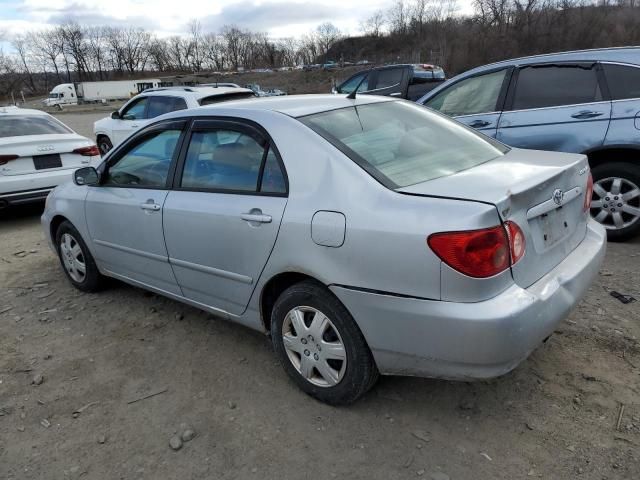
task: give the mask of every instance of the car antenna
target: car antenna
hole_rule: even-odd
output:
[[[356,93],[357,91],[364,81],[368,76],[369,72],[367,72],[367,74],[363,76],[363,77],[356,87],[352,92],[348,94],[346,98],[349,99],[353,100],[356,99]]]

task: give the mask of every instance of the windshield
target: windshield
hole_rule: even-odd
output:
[[[41,115],[32,115],[28,116],[0,116],[0,138],[7,137],[34,135],[57,134],[68,134],[73,132],[65,126],[54,119],[50,117]]]
[[[483,136],[464,126],[441,115],[409,102],[395,101],[356,106],[301,117],[300,121],[328,140],[382,183],[390,188],[400,188],[460,172],[499,157],[508,151],[508,147]]]

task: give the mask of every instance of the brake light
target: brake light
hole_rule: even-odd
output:
[[[476,278],[487,278],[499,274],[521,259],[525,251],[525,237],[519,226],[513,222],[509,221],[504,225],[478,230],[436,233],[429,236],[427,240],[428,245],[441,260],[454,269],[468,276]]]
[[[96,145],[92,145],[92,146],[77,148],[73,150],[73,153],[79,154],[83,156],[99,156],[100,152],[97,146]]]
[[[13,155],[2,154],[4,155],[0,155],[0,165],[4,165],[8,163],[9,161],[14,160],[20,158],[18,157],[20,156],[11,154]]]
[[[593,178],[591,173],[589,173],[587,183],[584,201],[583,207],[583,211],[586,212],[590,211],[593,192]]]

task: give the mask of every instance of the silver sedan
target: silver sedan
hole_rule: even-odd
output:
[[[437,113],[405,101],[382,97],[319,95],[248,100],[167,114],[137,133],[109,153],[99,168],[78,169],[72,182],[56,188],[49,197],[41,222],[70,282],[87,293],[100,289],[105,276],[122,280],[270,334],[276,352],[289,376],[307,393],[329,404],[354,402],[372,386],[380,373],[468,380],[498,376],[513,369],[547,338],[581,298],[597,273],[605,251],[605,229],[589,217],[592,182],[585,156],[511,149]]]

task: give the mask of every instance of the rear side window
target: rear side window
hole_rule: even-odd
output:
[[[602,64],[612,100],[636,98],[640,98],[640,68],[622,65]]]
[[[485,74],[476,76],[462,80],[437,94],[425,103],[426,106],[434,109],[451,116],[468,115],[482,113],[492,112],[496,110],[499,97],[507,70],[501,70]]]
[[[147,112],[147,118],[153,118],[170,112],[187,108],[185,100],[181,98],[177,97],[154,96],[149,98],[149,106]]]
[[[51,117],[42,115],[24,116],[16,116],[10,115],[8,116],[0,116],[0,138],[7,137],[33,135],[58,134],[68,134],[73,132],[65,126]]]
[[[404,69],[395,68],[393,69],[382,69],[377,72],[377,77],[375,89],[388,88],[400,84],[402,80]]]
[[[392,188],[404,187],[462,171],[493,159],[504,154],[508,148],[483,136],[456,122],[412,103],[404,102],[383,102],[345,108],[302,117],[301,121],[334,145],[387,187]]]
[[[603,100],[601,94],[594,66],[558,65],[523,67],[519,72],[513,102],[512,109],[517,110],[587,103]]]

